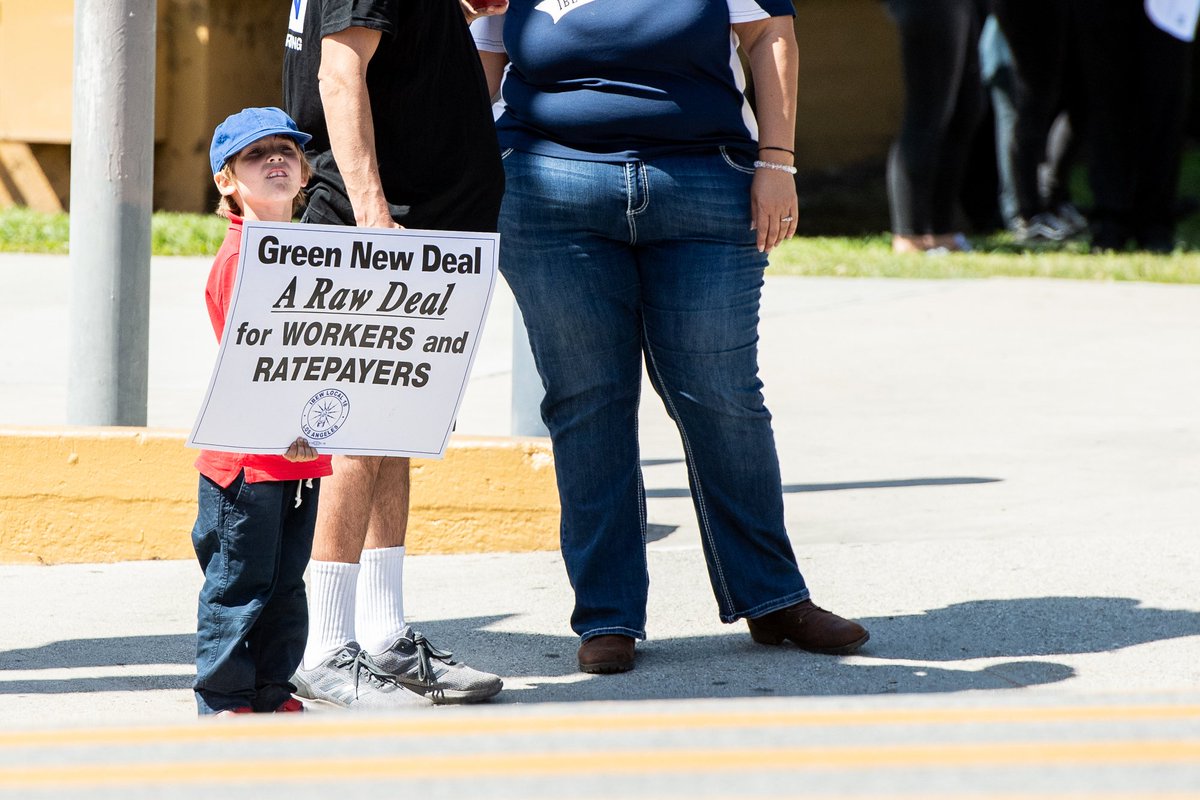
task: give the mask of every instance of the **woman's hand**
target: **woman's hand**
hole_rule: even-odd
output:
[[[304,437],[298,437],[289,447],[283,457],[290,462],[306,462],[318,459],[318,454],[307,441]]]
[[[459,0],[468,25],[481,17],[498,15],[506,12],[508,5],[508,0],[474,0],[474,4],[468,0]]]
[[[756,171],[751,188],[751,206],[752,218],[751,229],[757,231],[757,246],[759,251],[767,253],[786,239],[794,235],[797,227],[798,203],[793,175],[783,171],[761,168]]]
[[[752,229],[757,231],[757,247],[762,252],[767,252],[795,233],[798,205],[793,175],[789,171],[793,165],[797,80],[797,47],[791,15],[732,24],[747,58],[753,78],[757,103],[759,160],[780,165],[785,169],[757,168],[751,191]]]

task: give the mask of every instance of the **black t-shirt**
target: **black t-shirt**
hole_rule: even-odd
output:
[[[408,228],[495,231],[503,187],[503,175],[484,74],[458,0],[291,0],[292,13],[286,38],[283,74],[285,108],[301,129],[314,137],[305,149],[315,171],[306,192],[309,204],[303,219],[312,222],[354,225],[354,215],[331,151],[318,81],[322,37],[356,25],[381,31],[381,41],[368,67],[367,76],[381,183],[395,220]]]

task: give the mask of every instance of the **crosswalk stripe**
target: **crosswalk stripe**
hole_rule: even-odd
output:
[[[1200,765],[1200,740],[1175,741],[1008,742],[726,749],[655,748],[631,750],[605,749],[557,752],[476,752],[343,758],[297,753],[292,758],[195,760],[148,763],[48,764],[30,767],[0,767],[0,789],[82,786],[136,786],[216,783],[246,785],[288,782],[338,782],[392,778],[449,780],[486,777],[547,777],[559,775],[589,775],[710,774],[748,770],[794,772],[853,770],[858,773],[888,769],[1075,766]]]
[[[1013,725],[1155,721],[1200,721],[1200,705],[1156,705],[1109,706],[882,709],[792,710],[775,711],[735,710],[724,712],[649,712],[618,714],[500,714],[477,711],[439,717],[427,712],[417,717],[327,713],[277,718],[264,715],[222,723],[190,723],[170,726],[57,729],[0,732],[0,754],[6,749],[55,746],[111,746],[253,739],[288,740],[344,738],[419,738],[583,732],[619,732],[753,728],[954,725],[968,724]]]

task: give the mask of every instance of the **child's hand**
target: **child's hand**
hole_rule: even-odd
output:
[[[317,459],[318,454],[307,441],[304,437],[298,437],[290,446],[283,457],[290,462],[307,462]]]

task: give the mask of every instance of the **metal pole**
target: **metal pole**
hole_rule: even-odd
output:
[[[517,436],[548,436],[549,433],[540,416],[540,404],[544,396],[544,390],[534,362],[525,326],[519,307],[513,303],[512,350],[511,434]]]
[[[75,21],[70,216],[70,252],[71,272],[68,398],[69,424],[145,426],[147,405],[150,250],[150,216],[152,211],[156,0],[75,0]]]

